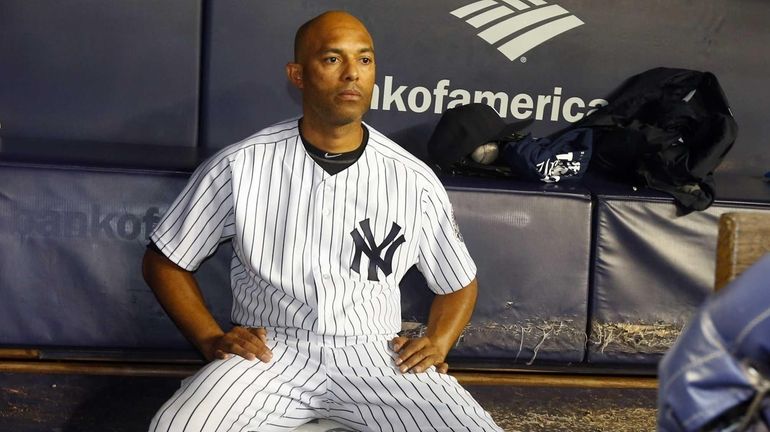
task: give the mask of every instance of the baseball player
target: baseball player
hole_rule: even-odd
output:
[[[302,116],[269,127],[221,151],[201,165],[155,229],[143,265],[144,277],[171,318],[210,363],[185,381],[173,397],[158,411],[150,426],[151,431],[288,431],[314,418],[328,418],[360,431],[500,431],[491,418],[446,370],[445,357],[471,316],[477,293],[474,264],[456,229],[448,196],[431,169],[361,120],[370,105],[375,77],[375,58],[372,38],[361,22],[345,12],[327,12],[307,22],[296,32],[294,61],[285,66],[288,78],[302,93]],[[224,332],[208,312],[192,273],[226,239],[232,239],[231,283],[233,295],[232,330]],[[437,295],[431,307],[426,336],[412,339],[395,336],[401,325],[399,280],[416,263]]]

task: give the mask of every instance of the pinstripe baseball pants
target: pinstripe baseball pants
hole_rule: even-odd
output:
[[[182,387],[159,410],[150,426],[150,432],[191,431],[290,431],[314,418],[329,418],[359,431],[501,431],[489,415],[451,376],[437,373],[433,368],[421,374],[402,373],[396,368],[388,342],[391,338],[380,336],[355,337],[329,336],[321,337],[299,329],[268,329],[268,345],[273,353],[273,359],[268,363],[249,361],[237,356],[209,363],[193,376],[183,381]]]

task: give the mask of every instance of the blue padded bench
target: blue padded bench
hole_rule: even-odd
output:
[[[0,256],[0,279],[4,300],[0,305],[0,324],[5,329],[0,344],[10,346],[147,349],[189,349],[189,345],[167,317],[142,279],[141,262],[148,233],[183,186],[198,157],[194,150],[150,146],[138,148],[109,149],[109,145],[4,139],[0,170],[0,181],[4,186],[0,201],[0,238],[4,250],[15,251]],[[227,322],[229,313],[227,292],[216,288],[228,285],[229,259],[222,250],[197,275],[219,321]],[[164,163],[172,168],[160,169]]]
[[[585,353],[591,228],[591,197],[586,189],[574,184],[551,185],[507,180],[486,181],[468,178],[444,179],[466,243],[477,264],[480,295],[472,321],[454,351],[454,355],[491,360],[497,357],[504,364],[549,362],[563,365],[581,362]]]
[[[731,211],[770,212],[770,187],[759,178],[743,175],[717,174],[717,195],[713,206],[704,211],[678,217],[672,197],[657,191],[620,184],[597,177],[588,178],[585,183],[595,197],[596,204],[595,217],[593,275],[591,286],[590,333],[587,359],[589,364],[656,365],[702,302],[713,290],[714,284],[718,221],[721,214]]]
[[[444,178],[462,233],[479,267],[480,296],[474,316],[452,354],[454,365],[483,368],[511,368],[529,365],[639,368],[652,369],[713,285],[717,219],[724,212],[737,210],[770,211],[770,188],[758,179],[735,177],[718,178],[719,194],[714,206],[706,211],[677,217],[670,196],[589,177],[583,185],[566,183],[553,185],[472,178]],[[8,252],[0,257],[0,283],[5,301],[0,304],[0,345],[89,350],[138,350],[159,358],[196,358],[194,351],[169,320],[140,276],[140,263],[149,230],[184,185],[192,169],[206,156],[192,149],[146,146],[131,148],[98,144],[4,139],[0,153],[0,180],[4,186],[0,201],[0,241]],[[229,249],[227,243],[197,272],[202,288],[218,321],[229,326]],[[402,282],[403,325],[413,335],[423,330],[431,297],[419,272],[411,271]]]
[[[111,148],[107,145],[4,139],[0,156],[0,181],[4,186],[0,201],[0,240],[4,250],[15,252],[0,255],[0,279],[4,300],[0,305],[0,345],[97,350],[143,350],[152,358],[152,351],[179,351],[180,357],[194,356],[191,347],[170,321],[142,279],[140,265],[149,231],[184,185],[193,167],[206,155],[189,150],[161,147]],[[588,294],[591,201],[588,192],[581,187],[459,178],[445,179],[460,227],[479,268],[480,295],[475,314],[452,355],[461,362],[517,364],[546,362],[564,365],[582,361],[584,355]],[[228,277],[230,250],[227,243],[197,272],[205,296],[216,318],[224,327],[229,325],[230,294]],[[419,333],[426,319],[430,295],[421,276],[414,270],[402,282],[404,328]]]

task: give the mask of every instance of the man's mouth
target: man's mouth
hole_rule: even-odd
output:
[[[338,93],[338,97],[344,100],[357,100],[361,98],[362,96],[361,92],[357,90],[353,89],[345,89],[347,90],[343,90]]]

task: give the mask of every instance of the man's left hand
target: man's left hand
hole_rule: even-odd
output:
[[[447,373],[449,366],[444,360],[447,354],[437,346],[427,337],[414,338],[400,337],[400,336],[391,340],[391,348],[397,355],[394,361],[402,373],[410,371],[417,373],[425,372],[430,366],[435,366],[438,373]]]

